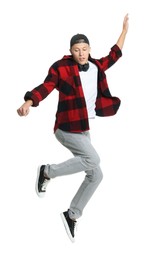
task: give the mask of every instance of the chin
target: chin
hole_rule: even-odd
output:
[[[89,61],[81,61],[83,62],[79,62],[79,64],[83,65],[87,63]]]

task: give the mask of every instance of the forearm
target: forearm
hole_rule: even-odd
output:
[[[28,101],[24,102],[28,104],[28,106],[33,106],[33,101],[31,100],[27,100]]]
[[[118,39],[117,43],[116,43],[121,50],[122,50],[125,40],[127,32],[128,31],[122,31],[122,32],[119,38]]]

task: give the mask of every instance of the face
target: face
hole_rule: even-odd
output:
[[[74,44],[71,48],[70,51],[73,57],[76,62],[83,65],[84,64],[88,62],[88,58],[90,53],[90,46],[86,43],[76,43],[78,44]]]

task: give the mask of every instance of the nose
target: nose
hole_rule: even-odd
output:
[[[83,52],[81,49],[79,52],[79,56],[82,56]]]

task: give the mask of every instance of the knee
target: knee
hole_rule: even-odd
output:
[[[101,183],[101,182],[103,178],[103,174],[100,168],[101,167],[97,167],[94,172],[92,176],[92,180],[93,182],[97,182],[98,184]]]
[[[101,169],[99,165],[98,167],[92,170],[87,173],[86,177],[90,183],[91,182],[97,184],[97,186],[100,184],[103,178],[103,174]]]
[[[90,164],[91,168],[92,169],[97,168],[99,166],[100,162],[100,158],[97,153],[96,155],[91,157],[88,159],[88,163]]]
[[[97,179],[99,180],[99,184],[103,179],[103,174],[100,168],[98,172],[98,176]]]

